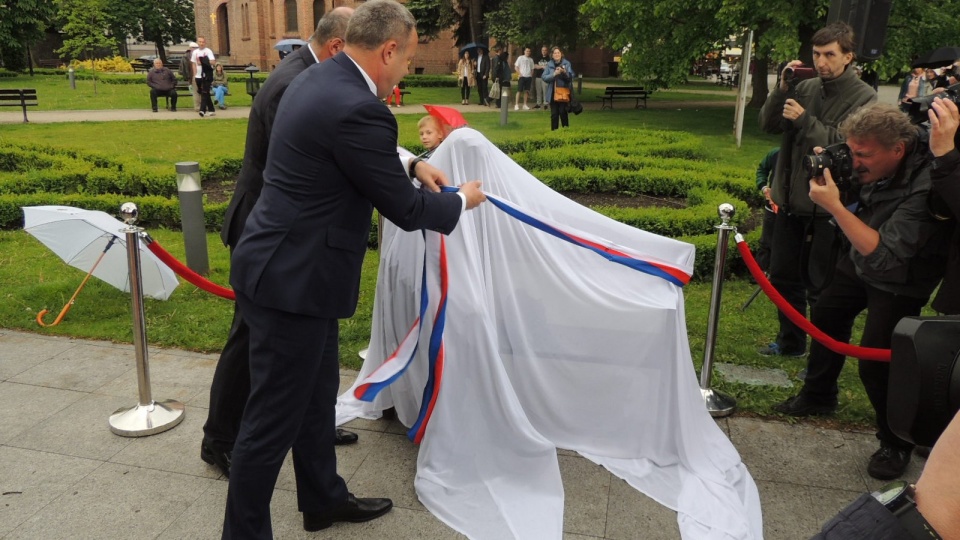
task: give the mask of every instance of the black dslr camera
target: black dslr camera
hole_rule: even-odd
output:
[[[816,69],[804,65],[801,65],[790,68],[784,69],[784,78],[788,86],[792,88],[794,87],[800,82],[804,80],[816,77],[817,73]]]
[[[844,143],[837,143],[824,147],[821,153],[804,156],[802,163],[810,178],[823,176],[823,170],[829,168],[834,181],[841,193],[855,188],[856,183],[853,179],[854,171],[852,154],[848,146]]]
[[[938,98],[951,101],[960,107],[960,83],[947,87],[945,91],[941,93],[920,97],[912,98],[906,102],[905,110],[914,124],[919,124],[928,120],[928,113],[930,106],[934,99]]]

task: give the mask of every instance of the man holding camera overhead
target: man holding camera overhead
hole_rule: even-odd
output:
[[[853,111],[877,99],[875,91],[859,79],[851,66],[854,56],[854,33],[850,26],[842,22],[828,24],[812,37],[815,77],[798,82],[802,61],[790,61],[783,70],[780,84],[771,92],[760,113],[761,128],[768,133],[783,133],[780,154],[772,181],[772,200],[780,208],[775,223],[769,269],[770,281],[799,313],[806,313],[807,303],[813,304],[819,291],[827,285],[836,259],[836,229],[829,222],[830,216],[815,206],[808,195],[808,176],[801,165],[803,158],[817,146],[826,146],[840,141],[836,126]],[[780,327],[775,341],[759,351],[765,355],[800,357],[806,352],[806,334],[780,312]],[[800,405],[779,411],[788,414],[810,414]]]
[[[825,168],[807,183],[810,199],[831,217],[843,234],[845,250],[839,259],[830,282],[810,311],[813,324],[838,341],[849,342],[855,318],[866,308],[867,314],[860,346],[889,349],[893,330],[900,318],[918,315],[943,275],[948,240],[954,224],[938,215],[931,203],[930,157],[926,137],[894,104],[874,103],[853,112],[841,125],[838,134],[846,139],[846,145],[816,149]],[[868,474],[884,481],[900,477],[909,463],[913,444],[896,437],[887,422],[887,388],[890,363],[860,360],[859,373],[876,415],[881,448],[869,458]],[[838,379],[846,358],[814,341],[808,362],[808,371],[801,392],[774,409],[802,410],[803,415],[832,413],[837,407]],[[838,185],[844,180],[861,186],[860,201],[851,207],[844,205]],[[840,179],[836,171],[849,170],[852,178]]]

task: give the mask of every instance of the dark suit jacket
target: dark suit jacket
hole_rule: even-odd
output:
[[[478,56],[478,63],[477,67],[478,73],[481,78],[485,79],[489,78],[490,72],[490,54],[483,54],[482,56]]]
[[[245,222],[260,194],[263,183],[263,173],[266,163],[268,144],[275,116],[282,96],[293,79],[308,67],[316,63],[313,53],[305,46],[287,56],[284,60],[270,75],[257,93],[249,115],[244,157],[236,187],[225,214],[221,234],[222,242],[228,246],[235,247],[243,230]]]
[[[263,189],[232,255],[231,285],[258,305],[294,313],[326,318],[351,317],[356,307],[362,263],[367,243],[373,207],[403,230],[434,229],[447,234],[455,228],[461,212],[461,199],[456,193],[433,193],[416,189],[407,177],[396,151],[398,128],[393,114],[370,90],[359,69],[343,52],[328,61],[309,67],[292,82],[279,105],[270,141]]]

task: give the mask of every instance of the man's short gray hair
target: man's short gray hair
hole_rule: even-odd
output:
[[[904,142],[907,149],[912,148],[918,137],[917,128],[911,122],[909,116],[893,104],[876,102],[862,107],[851,114],[844,120],[839,128],[839,132],[845,139],[854,138],[861,140],[873,140],[887,148],[891,148],[899,142]]]
[[[322,45],[334,38],[345,39],[346,32],[351,15],[350,10],[342,8],[336,8],[322,16],[310,41],[318,45]]]
[[[396,40],[400,45],[400,50],[404,50],[411,32],[416,30],[416,21],[408,9],[394,0],[369,0],[358,7],[351,18],[346,31],[346,44],[366,50],[374,50],[389,40]]]

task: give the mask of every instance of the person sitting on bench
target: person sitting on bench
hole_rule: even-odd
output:
[[[176,88],[176,79],[174,74],[171,70],[164,66],[162,61],[158,58],[153,61],[154,68],[150,69],[147,75],[147,83],[150,88],[150,94],[151,104],[153,112],[158,112],[157,100],[158,96],[166,96],[170,98],[170,111],[176,112],[177,97]]]

